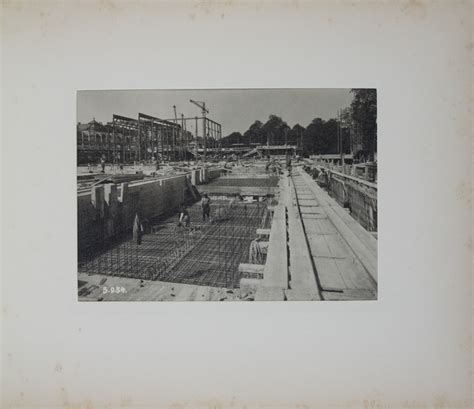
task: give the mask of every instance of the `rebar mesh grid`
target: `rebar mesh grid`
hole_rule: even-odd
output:
[[[190,227],[177,227],[177,215],[173,215],[162,221],[157,222],[153,227],[154,232],[143,236],[140,245],[128,235],[122,241],[106,249],[100,254],[79,262],[79,271],[83,272],[143,279],[231,288],[238,287],[240,279],[239,264],[248,261],[249,246],[254,237],[257,228],[267,226],[269,218],[266,203],[234,203],[231,207],[228,201],[213,201],[211,208],[211,221],[203,222],[201,208],[199,202],[188,209],[191,222]]]

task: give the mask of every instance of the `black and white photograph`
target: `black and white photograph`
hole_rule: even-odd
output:
[[[1,409],[473,409],[473,207],[473,0],[235,0],[118,0],[96,1],[6,0],[1,3],[0,103],[2,224],[1,265]]]
[[[77,92],[77,186],[78,296],[80,301],[334,301],[377,300],[377,89],[230,89],[196,90],[86,90]]]

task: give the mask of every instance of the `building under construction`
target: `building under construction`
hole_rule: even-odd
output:
[[[166,120],[142,113],[138,113],[137,118],[131,118],[113,113],[112,121],[102,124],[94,119],[86,124],[77,123],[77,157],[79,165],[96,163],[102,159],[109,163],[129,164],[138,162],[161,161],[176,161],[192,159],[208,155],[213,156],[221,152],[222,130],[220,124],[205,116],[189,118],[184,117]]]
[[[174,119],[163,119],[140,112],[133,118],[115,114],[105,125],[95,121],[77,126],[78,180],[78,297],[84,301],[250,301],[369,300],[377,298],[377,185],[372,173],[353,166],[339,165],[318,158],[299,160],[297,146],[269,145],[222,147],[222,125],[209,118],[205,102],[190,101],[201,109],[200,117],[178,117],[174,106]],[[228,156],[237,153],[237,157],[230,160]]]
[[[78,296],[82,301],[150,301],[331,300],[364,300],[377,298],[377,240],[376,227],[377,185],[357,177],[346,175],[334,169],[325,169],[307,160],[293,163],[291,169],[287,169],[286,162],[274,159],[251,159],[230,165],[226,162],[193,164],[177,162],[158,171],[148,171],[141,165],[132,166],[125,172],[79,175],[80,187],[78,191]],[[210,199],[210,217],[204,220],[200,200],[206,194]],[[189,219],[189,223],[179,223],[184,208]],[[320,184],[313,177],[325,175],[326,184]]]

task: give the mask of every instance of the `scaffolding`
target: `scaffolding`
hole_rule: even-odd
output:
[[[128,162],[136,160],[139,153],[137,140],[139,140],[139,129],[137,120],[119,115],[113,113],[112,128],[112,141],[113,145],[112,154],[112,158],[106,158],[110,161],[114,163]]]
[[[181,127],[186,133],[189,136],[185,146],[189,152],[191,154],[196,158],[206,158],[208,155],[213,157],[222,155],[222,129],[221,124],[204,116],[198,117],[185,117],[183,116],[179,119],[168,119],[167,121],[181,121]]]
[[[139,152],[139,161],[150,161],[154,160],[171,161],[183,160],[183,145],[185,138],[182,127],[176,123],[141,113],[138,113],[138,123],[140,147]]]
[[[94,121],[92,122],[95,127],[92,131],[85,131],[77,130],[77,151],[78,163],[85,162],[94,162],[102,158],[114,164],[140,162],[150,162],[154,160],[169,161],[182,161],[194,158],[206,158],[208,154],[212,157],[220,156],[222,152],[222,128],[220,124],[206,117],[183,117],[166,120],[142,113],[138,113],[138,120],[113,113],[112,120],[105,125]]]

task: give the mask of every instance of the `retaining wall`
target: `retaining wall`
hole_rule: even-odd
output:
[[[198,169],[194,169],[189,172],[189,176],[193,185],[198,185],[206,183],[215,179],[220,176],[222,172],[222,168],[200,168]]]
[[[79,256],[88,254],[105,245],[130,233],[132,229],[135,216],[137,213],[141,220],[145,221],[161,215],[175,209],[183,202],[187,188],[186,179],[188,177],[193,185],[201,185],[219,177],[222,171],[220,168],[201,168],[191,170],[186,174],[162,179],[131,183],[123,183],[119,185],[107,184],[93,187],[91,191],[78,194],[78,242]]]
[[[349,176],[355,177],[359,179],[363,179],[369,182],[377,182],[377,164],[348,164],[342,165],[316,159],[314,161],[314,165],[340,173]]]
[[[165,179],[146,181],[133,184],[123,183],[121,185],[109,184],[94,187],[90,192],[78,194],[78,243],[79,257],[92,252],[97,248],[131,232],[135,215],[138,213],[142,221],[159,216],[179,206],[183,201],[187,187],[185,182],[186,174]]]
[[[338,202],[340,204],[350,208],[351,215],[368,231],[377,231],[377,185],[372,183],[339,173],[332,171],[328,171],[329,177],[329,190]]]
[[[327,189],[331,195],[340,205],[350,209],[351,216],[356,220],[367,230],[373,232],[377,232],[377,184],[369,182],[359,178],[343,174],[339,172],[320,166],[318,166],[309,171],[316,180],[321,168],[325,169],[328,175],[328,185]]]

